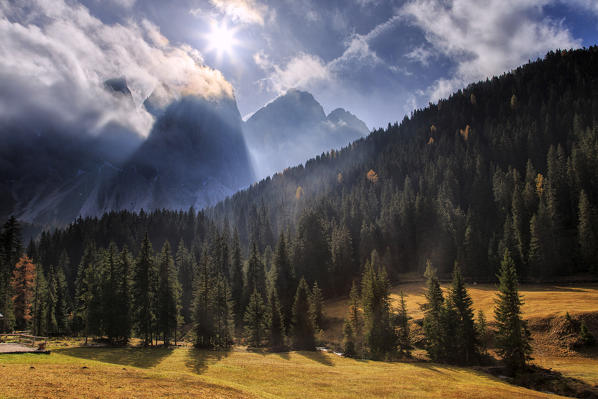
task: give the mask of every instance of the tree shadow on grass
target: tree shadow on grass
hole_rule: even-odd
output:
[[[326,366],[333,366],[333,364],[328,355],[320,351],[298,351],[297,353],[309,359],[317,362]]]
[[[197,374],[202,374],[208,367],[208,366],[217,362],[230,355],[231,350],[213,350],[201,349],[193,348],[188,351],[187,356],[185,360],[185,366],[191,371]]]
[[[68,348],[55,350],[56,353],[60,353],[68,356],[114,364],[125,365],[142,368],[149,368],[155,366],[172,353],[173,347],[153,347],[143,348],[121,347],[117,348],[103,347],[77,347],[75,348]]]

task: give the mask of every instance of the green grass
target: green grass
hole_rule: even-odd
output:
[[[228,352],[201,351],[186,347],[174,349],[108,348],[69,348],[54,351],[51,355],[9,355],[0,357],[0,397],[21,398],[46,397],[56,398],[79,397],[126,397],[147,398],[151,397],[260,398],[430,398],[510,398],[515,397],[544,398],[550,395],[510,385],[500,380],[472,370],[425,363],[395,363],[353,360],[322,352],[295,352],[275,354],[256,353],[239,350]]]

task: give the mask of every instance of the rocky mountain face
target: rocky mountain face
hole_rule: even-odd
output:
[[[100,135],[63,133],[59,131],[47,131],[42,128],[20,128],[16,125],[0,125],[0,219],[13,214],[22,221],[43,226],[60,226],[70,222],[79,216],[96,216],[106,211],[117,210],[188,209],[191,205],[198,209],[211,205],[253,182],[255,178],[250,162],[242,131],[242,120],[233,97],[211,100],[189,95],[173,102],[163,109],[152,108],[155,123],[147,139],[123,131],[116,126]],[[122,78],[106,81],[105,87],[115,95],[130,97],[130,92]]]
[[[253,164],[258,178],[263,178],[287,167],[297,165],[323,152],[339,148],[367,135],[369,131],[365,123],[352,114],[340,108],[333,111],[327,116],[322,107],[310,93],[293,89],[273,101],[259,110],[248,119],[244,126],[245,137],[251,154]]]

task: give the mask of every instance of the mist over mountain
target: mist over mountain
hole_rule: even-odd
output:
[[[50,128],[18,121],[2,126],[0,138],[0,185],[2,192],[0,199],[0,216],[5,217],[13,214],[23,221],[44,226],[65,225],[79,216],[97,216],[107,211],[117,210],[186,209],[192,206],[200,208],[214,203],[250,184],[254,178],[242,132],[242,121],[234,98],[225,97],[208,99],[197,96],[185,96],[162,109],[157,102],[145,101],[157,118],[147,139],[115,123],[104,128],[101,134],[75,133],[76,128],[67,124],[55,125]],[[104,88],[126,104],[134,102],[124,77],[104,81]]]
[[[262,178],[284,169],[304,162],[308,159],[323,152],[342,147],[355,140],[367,135],[369,131],[365,123],[349,112],[339,108],[333,111],[327,116],[321,106],[309,92],[292,89],[254,113],[245,123],[244,129],[253,164],[258,178]]]

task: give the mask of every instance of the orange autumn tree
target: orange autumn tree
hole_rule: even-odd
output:
[[[16,328],[21,330],[27,328],[28,324],[32,317],[31,312],[32,304],[35,288],[35,281],[36,269],[31,259],[26,256],[22,256],[19,260],[14,269],[11,284],[15,295],[13,296],[14,312],[16,324]]]

